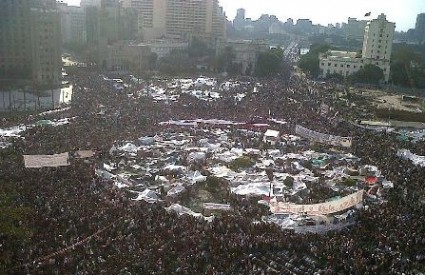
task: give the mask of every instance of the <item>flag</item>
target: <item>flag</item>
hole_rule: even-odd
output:
[[[364,17],[367,17],[371,15],[371,12],[366,12],[368,13],[365,13]]]

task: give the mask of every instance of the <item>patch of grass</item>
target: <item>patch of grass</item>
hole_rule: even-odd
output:
[[[294,178],[289,176],[285,178],[284,183],[287,187],[292,188],[293,188],[294,184]]]
[[[218,178],[214,176],[208,176],[205,182],[205,189],[210,192],[214,193],[215,192],[220,191],[222,184],[221,179]]]
[[[383,119],[388,120],[386,119],[402,121],[415,122],[421,122],[425,123],[425,114],[423,113],[418,113],[400,110],[379,109],[377,109],[376,112],[377,117]]]
[[[250,158],[246,157],[241,157],[234,160],[229,164],[229,168],[233,170],[233,171],[237,171],[242,168],[246,168],[251,167],[254,163]]]
[[[346,178],[343,182],[344,185],[349,186],[351,187],[356,185],[356,181],[354,179],[350,178]]]

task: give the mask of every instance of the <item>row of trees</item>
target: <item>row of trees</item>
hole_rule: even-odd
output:
[[[253,75],[261,77],[265,77],[279,75],[288,75],[291,67],[284,62],[283,50],[280,48],[273,48],[265,52],[259,53],[258,57],[255,64],[249,64],[247,68],[243,68],[241,63],[235,61],[236,53],[232,47],[227,47],[222,50],[220,54],[216,55],[215,49],[209,47],[206,43],[196,40],[185,50],[173,51],[167,56],[158,61],[158,69],[161,73],[170,74],[179,74],[192,73],[200,69],[200,68],[218,73],[226,72],[230,75]]]
[[[415,88],[425,88],[425,45],[413,46],[415,45],[394,45],[393,50],[391,68],[391,78],[393,83],[400,86]]]

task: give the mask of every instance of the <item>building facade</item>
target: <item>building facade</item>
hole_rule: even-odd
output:
[[[108,45],[102,57],[102,68],[107,70],[116,71],[131,71],[140,73],[148,69],[149,65],[149,59],[151,52],[149,47],[145,45],[136,44],[132,44],[128,41],[119,41],[109,45]]]
[[[41,85],[60,85],[62,64],[61,61],[61,41],[60,18],[55,0],[35,0],[31,1],[21,0],[15,0],[13,1],[0,1],[0,74],[2,79],[16,79],[31,80],[34,84]]]
[[[364,33],[367,22],[366,20],[358,20],[355,18],[348,18],[348,22],[344,27],[345,34],[347,39],[362,40],[364,37]]]
[[[62,43],[64,44],[68,43],[83,44],[87,43],[86,15],[85,9],[81,7],[73,6],[69,6],[65,3],[62,2],[57,4],[60,12],[61,23],[61,27]]]
[[[425,41],[425,13],[420,13],[422,14],[418,14],[417,17],[415,27],[415,36],[416,36],[419,43],[424,43]]]
[[[194,37],[209,41],[213,41],[216,39],[221,39],[225,37],[225,16],[223,10],[219,5],[217,0],[187,0],[183,1],[179,0],[127,0],[126,5],[138,10],[139,14],[138,23],[140,35],[144,41],[166,37],[179,38],[183,38],[189,40]]]
[[[189,45],[190,44],[186,41],[182,40],[164,39],[155,39],[148,42],[139,44],[141,46],[145,46],[149,47],[151,52],[156,54],[158,60],[165,57],[170,54],[173,50],[184,50],[188,49]]]
[[[364,32],[363,45],[361,54],[356,52],[330,51],[320,56],[319,66],[321,71],[320,77],[325,77],[331,74],[339,74],[346,77],[356,72],[361,69],[367,64],[376,65],[383,71],[385,83],[389,81],[390,73],[390,67],[392,44],[395,27],[395,23],[387,22],[385,14],[380,14],[377,19],[374,19],[367,23]]]
[[[228,41],[221,43],[217,49],[217,55],[219,55],[225,51],[229,48],[232,49],[234,56],[232,63],[236,64],[241,66],[241,74],[250,74],[255,71],[255,67],[259,56],[261,52],[266,52],[271,48],[268,44],[263,41],[255,40],[228,40]]]

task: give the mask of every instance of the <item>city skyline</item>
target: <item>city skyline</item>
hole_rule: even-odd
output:
[[[308,0],[298,0],[295,5],[289,1],[279,0],[263,0],[259,6],[257,2],[242,0],[219,0],[220,5],[222,6],[227,16],[228,20],[233,20],[236,14],[237,9],[242,8],[246,9],[246,17],[255,20],[259,18],[262,14],[268,14],[277,16],[279,20],[284,22],[288,18],[292,18],[296,22],[297,19],[306,18],[312,20],[313,24],[320,24],[325,26],[332,24],[347,22],[348,17],[360,19],[371,19],[376,18],[380,13],[385,13],[389,21],[396,23],[396,31],[406,31],[411,28],[415,27],[416,18],[417,14],[425,12],[425,1],[421,0],[407,0],[403,1],[399,0],[390,1],[380,0],[370,1],[366,0],[350,1],[344,1],[348,3],[341,6],[341,1],[333,0],[324,0],[320,1]],[[79,5],[80,0],[63,0],[70,5]],[[372,12],[370,17],[363,17],[368,12]],[[298,8],[303,6],[303,9]]]

